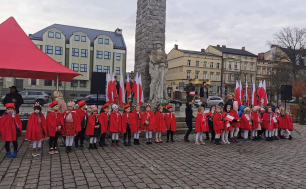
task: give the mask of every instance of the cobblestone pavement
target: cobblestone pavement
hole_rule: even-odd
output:
[[[148,146],[143,139],[141,146],[121,147],[106,147],[95,150],[76,150],[72,153],[66,154],[64,148],[60,146],[60,154],[49,156],[47,142],[44,143],[42,157],[31,158],[31,142],[23,141],[24,137],[19,138],[19,155],[13,159],[5,158],[4,142],[0,142],[1,149],[0,156],[0,188],[83,188],[198,188],[236,188],[306,188],[306,157],[304,152],[306,147],[306,141],[305,137],[306,131],[305,127],[296,125],[295,127],[302,135],[293,132],[293,141],[283,140],[271,142],[260,141],[258,142],[248,141],[235,144],[216,146],[209,143],[203,146],[196,146],[193,142],[183,143],[183,135],[175,135],[176,143],[170,143],[155,144]],[[194,133],[190,138],[194,141]]]

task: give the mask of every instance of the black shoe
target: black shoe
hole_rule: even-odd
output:
[[[148,138],[146,144],[149,145],[150,143]]]
[[[69,153],[69,147],[66,147],[66,153]]]
[[[266,137],[266,141],[270,141],[270,138],[268,137]]]
[[[293,138],[290,134],[289,136],[289,140],[292,140]]]
[[[204,140],[207,141],[211,139],[207,138]]]
[[[258,140],[254,137],[252,140],[253,141],[254,141]]]
[[[96,143],[94,143],[93,147],[95,148],[93,149],[98,149],[98,147]]]
[[[82,144],[81,143],[80,148],[84,148],[84,144]]]
[[[221,139],[215,139],[215,145],[221,145],[220,140]]]
[[[115,140],[112,140],[111,146],[114,146],[115,144]]]
[[[69,148],[69,152],[73,152],[72,146],[67,147]]]
[[[100,147],[103,147],[103,141],[100,141],[99,144]]]
[[[282,135],[281,134],[280,139],[286,139],[286,137]]]
[[[174,139],[171,139],[171,142],[175,142]]]
[[[278,140],[280,139],[276,136],[275,135],[274,140]]]
[[[136,139],[137,144],[135,145],[140,145],[139,139]]]
[[[94,149],[93,144],[89,144],[88,150],[89,149]]]
[[[136,145],[137,145],[137,139],[134,139],[134,140],[133,144]]]
[[[271,139],[268,141],[273,142],[273,138],[272,137],[268,137]]]
[[[124,146],[128,146],[128,144],[124,139]]]

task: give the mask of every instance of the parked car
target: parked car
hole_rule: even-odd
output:
[[[224,106],[224,102],[222,98],[218,96],[212,96],[208,98],[207,101],[207,107],[209,107],[213,105],[218,106],[224,107],[222,106]]]
[[[292,99],[291,100],[287,100],[288,103],[296,103],[296,97],[292,97]]]
[[[194,102],[195,107],[198,107],[202,105],[202,103],[200,99],[196,99]]]
[[[37,102],[41,105],[43,106],[43,105],[48,103],[49,101],[49,96],[46,92],[42,91],[22,91],[18,93],[22,96],[24,103],[25,104],[35,104],[35,102]]]
[[[170,103],[175,104],[176,108],[177,106],[181,107],[182,106],[182,102],[179,100],[170,99]]]
[[[89,95],[85,96],[87,97],[79,97],[71,100],[73,101],[77,104],[79,101],[83,100],[85,101],[87,105],[96,105],[97,103],[97,95],[95,94],[91,94]],[[102,95],[102,94],[98,96],[98,105],[102,105],[106,103],[106,95]]]

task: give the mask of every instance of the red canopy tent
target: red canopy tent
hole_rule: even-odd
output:
[[[7,20],[0,24],[0,77],[11,77],[30,78],[50,80],[67,81],[71,81],[72,79],[80,74],[60,64],[47,55],[36,46],[29,38],[18,24],[14,18],[10,16]]]

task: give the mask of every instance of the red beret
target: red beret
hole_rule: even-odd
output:
[[[50,107],[52,108],[53,107],[56,105],[58,105],[58,101],[53,101],[55,102],[50,103],[49,106]]]
[[[85,105],[87,103],[83,100],[82,100],[78,102],[78,106],[81,107]]]
[[[172,105],[168,105],[167,104],[166,109],[168,109],[172,108]]]
[[[103,105],[102,108],[103,109],[107,108],[108,106],[109,108],[109,103],[107,103]]]
[[[15,108],[15,104],[13,103],[8,103],[4,106],[6,106],[6,108]]]
[[[130,104],[128,104],[124,106],[124,109],[126,109],[130,107]]]

